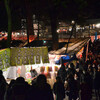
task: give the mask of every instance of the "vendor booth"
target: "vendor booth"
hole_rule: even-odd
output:
[[[47,47],[32,47],[28,48],[30,47],[19,48],[13,47],[15,48],[10,48],[4,49],[0,51],[0,70],[3,70],[3,75],[4,75],[6,79],[15,79],[20,76],[24,77],[26,80],[31,81],[32,77],[32,73],[31,73],[34,69],[37,73],[37,75],[42,73],[46,75],[49,82],[50,84],[50,81],[52,85],[55,80],[56,74],[60,65],[52,64],[49,63],[48,51]]]
[[[57,75],[57,72],[60,67],[62,63],[66,63],[70,61],[73,61],[74,65],[76,61],[75,62],[76,58],[77,58],[81,57],[83,52],[84,46],[87,42],[90,39],[86,39],[86,40],[78,42],[77,44],[73,45],[72,46],[68,48],[68,54],[64,54],[63,52],[65,52],[66,48],[61,48],[63,49],[56,51],[58,53],[58,51],[61,52],[58,54],[49,52],[48,54],[48,50],[47,47],[32,47],[16,48],[18,47],[4,49],[0,51],[0,70],[3,70],[3,75],[4,75],[6,79],[15,79],[20,76],[24,77],[29,83],[35,77],[40,74],[45,74],[49,83],[50,83],[51,87],[52,87],[54,82]],[[60,58],[63,58],[63,62],[61,62]]]

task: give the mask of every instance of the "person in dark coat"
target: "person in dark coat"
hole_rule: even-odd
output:
[[[60,76],[56,77],[56,81],[53,86],[53,90],[55,95],[56,95],[56,100],[63,100],[65,97],[65,90],[63,82],[62,82],[60,77],[58,77]]]
[[[85,82],[81,83],[81,100],[91,100],[92,96],[92,84],[91,77],[88,72],[87,74],[86,72],[84,79],[84,81]]]
[[[64,84],[65,80],[65,79],[67,75],[67,72],[66,72],[64,64],[63,63],[58,71],[57,76],[59,76]]]
[[[69,92],[68,97],[69,95],[69,100],[76,100],[78,97],[79,90],[78,85],[76,80],[74,80],[74,78],[73,74],[70,74],[68,80],[68,88]]]
[[[30,87],[23,77],[18,77],[15,81],[13,85],[12,86],[10,94],[10,99],[8,100],[26,100],[26,99],[28,92],[29,87]]]
[[[51,88],[51,87],[47,82],[46,76],[42,74],[41,74],[38,76],[37,77],[36,83],[32,84],[31,89],[30,87],[29,93],[27,97],[27,100],[54,100],[53,95]]]
[[[4,100],[4,96],[8,85],[3,75],[3,73],[1,69],[0,71],[0,100]]]
[[[100,66],[96,72],[94,81],[94,85],[96,98],[99,98],[100,100]]]

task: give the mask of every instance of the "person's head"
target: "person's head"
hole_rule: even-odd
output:
[[[75,62],[79,63],[79,60],[78,60]]]
[[[65,68],[65,66],[63,62],[61,64],[62,69],[63,68]]]
[[[87,76],[89,76],[87,72],[84,77],[84,82],[87,83],[89,82],[89,77]]]
[[[11,87],[15,82],[15,80],[13,78],[10,82],[9,87]]]
[[[46,83],[47,81],[46,76],[42,74],[40,74],[37,78],[37,83]]]
[[[88,64],[88,68],[92,67],[90,66],[92,65]]]
[[[92,66],[94,68],[97,66],[93,63]]]
[[[100,71],[100,64],[98,67],[98,71]]]
[[[72,63],[70,64],[71,68],[74,68],[74,64]]]
[[[77,80],[78,78],[78,76],[76,72],[74,75],[74,79]]]
[[[57,76],[56,79],[57,82],[61,82],[61,77]]]
[[[24,83],[25,81],[26,80],[22,77],[18,77],[16,80],[16,83]]]
[[[80,71],[79,68],[76,68],[76,72],[79,72]]]
[[[68,80],[69,79],[70,80],[74,80],[74,75],[73,74],[69,74]]]
[[[1,69],[0,71],[0,75],[4,74],[3,73]]]
[[[93,71],[92,70],[89,66],[88,71],[89,72]]]
[[[70,64],[69,63],[68,68],[71,68]]]
[[[36,70],[34,69],[31,71],[36,72]]]

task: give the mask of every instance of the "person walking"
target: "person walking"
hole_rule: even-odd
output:
[[[63,82],[62,82],[60,77],[58,77],[60,76],[56,77],[56,81],[53,86],[53,90],[56,97],[56,100],[63,100],[65,97],[65,90]]]

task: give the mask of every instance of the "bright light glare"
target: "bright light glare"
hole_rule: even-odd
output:
[[[72,24],[76,23],[74,22],[76,21],[72,20]]]
[[[97,26],[95,27],[100,28],[100,23],[95,25]]]
[[[18,36],[20,33],[17,33]]]
[[[60,29],[59,30],[58,28],[57,33],[59,33]]]

